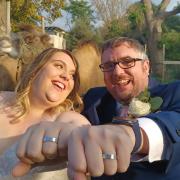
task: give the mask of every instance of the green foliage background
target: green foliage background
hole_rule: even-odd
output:
[[[66,34],[67,48],[71,50],[75,48],[78,43],[84,40],[94,40],[97,44],[101,44],[107,39],[119,36],[127,36],[138,39],[140,42],[145,44],[147,39],[147,31],[145,23],[144,13],[143,12],[145,8],[141,2],[137,2],[130,5],[127,10],[125,14],[121,17],[113,20],[107,24],[103,24],[99,25],[98,19],[98,15],[94,11],[94,7],[87,0],[73,1],[75,0],[27,0],[11,0],[11,19],[12,27],[13,31],[16,31],[19,24],[23,23],[32,24],[36,26],[41,23],[41,17],[44,12],[46,15],[46,21],[51,23],[57,18],[61,16],[62,9],[71,15],[71,21],[69,25],[71,27],[68,33]],[[164,43],[166,48],[165,55],[166,60],[180,61],[180,14],[175,16],[171,16],[164,21],[163,26],[163,32],[161,40],[159,43],[159,47],[162,48]],[[176,68],[180,69],[179,65],[176,66],[172,65],[168,65],[166,68],[166,76],[170,79],[179,79],[180,75],[180,70],[175,70]],[[153,5],[154,10],[158,12],[158,6]]]
[[[37,25],[41,23],[42,15],[46,13],[47,14],[46,19],[46,21],[51,22],[52,22],[57,18],[61,16],[61,10],[64,5],[64,1],[62,0],[12,0],[10,1],[11,5],[11,27],[13,31],[17,31],[18,29],[19,24],[26,24]]]

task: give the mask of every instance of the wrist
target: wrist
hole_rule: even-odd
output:
[[[126,131],[131,139],[134,146],[133,151],[132,149],[132,153],[139,153],[140,150],[142,145],[142,134],[141,130],[139,126],[138,120],[134,119],[135,120],[123,120],[118,117],[117,117],[113,119],[112,124],[116,124],[126,126],[126,128],[125,126]]]
[[[142,142],[140,147],[138,153],[139,154],[147,155],[149,152],[149,142],[148,137],[144,130],[141,128],[140,127],[141,131],[141,135],[142,141],[141,139]]]
[[[134,132],[132,128],[133,127],[131,127],[127,125],[119,124],[121,125],[116,125],[120,127],[120,128],[124,128],[123,129],[129,138],[132,145],[132,152],[133,150],[135,145],[135,141],[136,141]]]

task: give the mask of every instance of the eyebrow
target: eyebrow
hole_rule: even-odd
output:
[[[125,56],[117,59],[112,59],[107,62],[111,62],[114,61],[112,62],[116,61],[123,60],[121,59],[128,58],[133,58],[134,60],[134,58],[129,56]]]
[[[118,59],[119,60],[126,58],[134,58],[130,56],[125,56]]]
[[[60,59],[53,59],[52,62],[57,62],[55,61],[59,62],[59,61],[63,63],[64,64],[65,64],[64,61],[63,61]]]

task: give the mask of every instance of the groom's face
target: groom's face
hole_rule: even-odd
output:
[[[108,90],[116,100],[121,101],[128,101],[139,94],[141,92],[148,86],[149,66],[149,61],[146,59],[145,59],[138,61],[134,61],[134,66],[126,69],[121,68],[119,64],[115,66],[114,70],[106,72],[104,72],[104,79],[106,86]],[[128,58],[133,60],[133,58],[137,58],[141,59],[142,58],[140,52],[139,52],[128,45],[128,44],[125,43],[115,48],[109,48],[104,51],[102,55],[102,63],[122,61],[128,59]]]

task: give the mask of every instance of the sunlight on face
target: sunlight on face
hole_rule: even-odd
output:
[[[48,104],[55,104],[57,105],[63,102],[74,88],[74,76],[76,69],[73,61],[70,56],[63,52],[57,52],[52,56],[39,72],[33,82],[32,89],[32,94],[44,101]]]
[[[148,60],[145,60],[141,61],[137,61],[135,62],[135,66],[128,69],[123,69],[118,65],[116,65],[114,70],[109,72],[104,72],[104,78],[106,86],[109,91],[116,100],[121,101],[129,101],[131,98],[136,96],[147,87],[148,83],[149,67],[149,62]],[[138,58],[142,58],[138,56],[140,55],[140,53],[132,48],[129,47],[124,44],[113,49],[107,49],[103,52],[102,57],[102,63],[104,63],[110,61],[116,61],[125,57]]]

